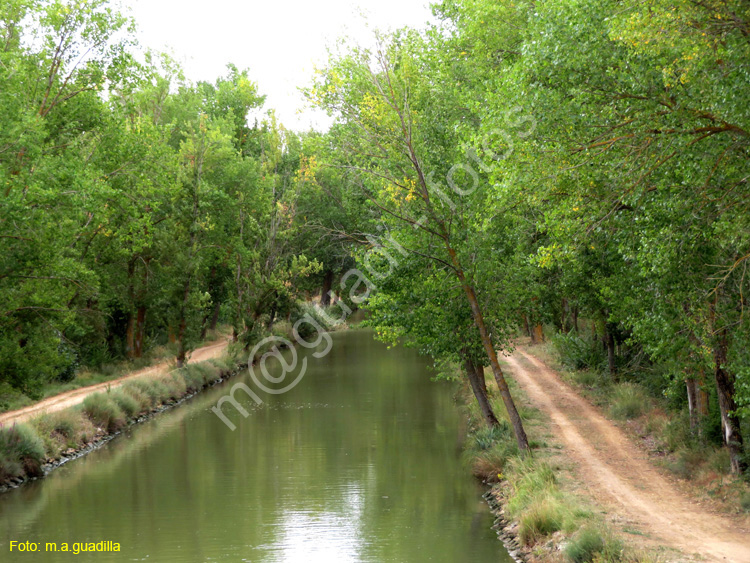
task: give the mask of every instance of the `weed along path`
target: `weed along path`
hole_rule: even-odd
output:
[[[82,403],[88,395],[121,385],[131,379],[144,376],[162,374],[169,370],[173,365],[171,361],[165,361],[130,373],[121,377],[100,383],[61,393],[20,409],[0,414],[0,424],[5,425],[23,422],[35,416],[45,413],[58,411]],[[224,351],[228,345],[228,341],[221,340],[194,350],[188,363],[196,363],[219,357]]]
[[[576,469],[587,490],[603,508],[624,518],[629,526],[647,534],[661,545],[678,550],[690,556],[698,556],[701,560],[740,563],[750,563],[750,531],[743,529],[729,517],[710,512],[680,491],[649,462],[645,454],[619,429],[579,395],[542,362],[522,350],[517,350],[513,355],[504,359],[511,368],[513,376],[526,393],[533,404],[548,416],[552,424],[551,430],[564,447],[566,453],[576,465]]]

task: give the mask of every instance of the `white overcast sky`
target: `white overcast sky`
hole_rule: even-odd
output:
[[[346,35],[368,45],[373,29],[395,29],[403,26],[420,27],[430,18],[429,0],[263,0],[122,0],[123,5],[129,8],[138,25],[140,40],[143,46],[172,53],[182,64],[189,79],[212,81],[225,73],[227,63],[233,63],[240,69],[247,68],[252,79],[258,83],[260,93],[267,96],[265,109],[275,109],[281,122],[290,129],[326,128],[329,122],[325,116],[308,111],[299,114],[305,103],[297,88],[309,84],[315,64],[322,66],[327,58],[326,47],[334,44],[338,37]]]

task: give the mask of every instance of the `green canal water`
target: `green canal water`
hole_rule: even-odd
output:
[[[403,348],[389,349],[373,340],[370,331],[352,330],[334,334],[331,352],[323,358],[308,357],[307,373],[295,388],[280,396],[258,392],[264,404],[244,401],[250,416],[230,415],[238,428],[232,432],[210,409],[241,377],[194,397],[181,406],[134,427],[100,449],[57,470],[47,478],[0,496],[0,561],[75,562],[141,561],[191,563],[208,561],[299,562],[511,562],[491,527],[492,520],[479,488],[460,459],[463,435],[461,416],[453,403],[450,385],[431,381],[428,361]],[[46,542],[96,542],[109,540],[122,545],[119,553],[44,553]],[[10,540],[40,542],[37,553],[9,553]],[[243,380],[252,388],[254,382],[246,375]]]

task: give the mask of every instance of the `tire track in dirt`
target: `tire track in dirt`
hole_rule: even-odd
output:
[[[0,425],[5,425],[23,422],[35,416],[64,409],[82,403],[88,395],[111,388],[117,387],[134,378],[151,375],[159,375],[167,372],[173,365],[172,361],[163,361],[158,364],[141,369],[112,380],[73,390],[50,397],[34,404],[20,409],[0,414]],[[196,363],[219,357],[229,345],[225,339],[194,350],[187,363]]]
[[[587,487],[587,491],[606,509],[624,517],[637,527],[653,536],[662,545],[693,555],[699,555],[707,560],[737,563],[750,563],[750,531],[742,529],[728,517],[705,510],[696,500],[689,498],[679,490],[649,462],[645,454],[618,428],[564,382],[542,362],[522,350],[517,350],[514,355],[504,358],[511,368],[512,374],[534,405],[548,415],[553,427],[551,431],[565,448],[565,453],[575,462],[578,474]]]

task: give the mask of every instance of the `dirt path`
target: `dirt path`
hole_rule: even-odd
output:
[[[144,368],[112,380],[73,390],[56,395],[24,408],[0,414],[0,424],[4,425],[23,422],[35,416],[48,412],[58,411],[81,403],[88,395],[121,385],[126,381],[137,377],[165,373],[173,365],[171,361],[165,361],[158,364]],[[225,340],[221,340],[197,349],[190,356],[189,363],[201,362],[220,356],[224,351],[229,343]]]
[[[504,358],[511,368],[513,375],[534,405],[548,415],[553,426],[550,430],[565,447],[565,451],[575,462],[578,475],[596,501],[606,509],[623,517],[630,526],[648,534],[665,547],[674,548],[692,556],[702,556],[703,560],[739,563],[750,563],[750,531],[741,528],[728,517],[713,513],[682,493],[648,461],[646,454],[630,441],[624,433],[608,420],[540,361],[522,350],[517,350],[514,355]]]

